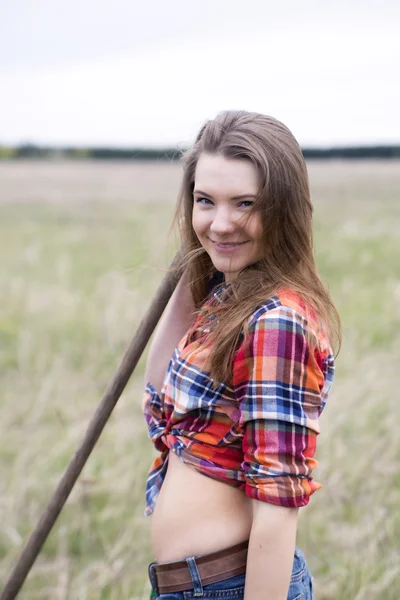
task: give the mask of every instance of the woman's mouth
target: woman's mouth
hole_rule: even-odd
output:
[[[247,241],[241,242],[221,242],[213,240],[209,238],[210,240],[213,244],[217,252],[227,253],[232,252],[240,248],[245,244],[247,243]]]

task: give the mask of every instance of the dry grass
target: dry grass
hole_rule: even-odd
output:
[[[172,253],[166,239],[181,170],[177,164],[77,163],[0,163],[0,233],[3,251],[0,260],[0,466],[0,582],[4,580],[60,476],[151,297]],[[399,536],[400,532],[400,443],[399,439],[400,281],[398,251],[400,171],[398,162],[313,163],[309,166],[316,211],[316,248],[321,272],[328,281],[344,322],[344,342],[333,393],[321,421],[318,478],[325,486],[301,512],[299,542],[306,551],[315,579],[318,600],[398,600],[400,596]],[[147,598],[146,566],[151,557],[148,539],[148,524],[143,515],[145,477],[152,453],[140,409],[143,365],[142,361],[115,411],[20,595],[21,599],[59,600]]]

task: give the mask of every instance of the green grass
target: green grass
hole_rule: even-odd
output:
[[[177,165],[135,167],[135,182],[130,185],[131,165],[76,167],[82,201],[72,201],[67,192],[76,174],[71,166],[39,165],[40,182],[32,165],[6,163],[1,166],[2,192],[0,235],[2,250],[0,257],[0,584],[4,581],[60,477],[139,322],[173,253],[173,240],[167,243],[167,227],[171,220],[179,173]],[[398,600],[400,596],[400,475],[399,399],[400,325],[400,276],[398,255],[400,222],[400,172],[398,163],[338,163],[310,164],[315,211],[315,244],[320,274],[328,282],[343,321],[344,338],[333,391],[322,419],[318,453],[320,465],[315,477],[325,485],[301,512],[298,543],[306,552],[315,580],[318,600]],[[148,521],[143,517],[145,476],[153,454],[141,412],[143,359],[117,406],[19,596],[22,600],[137,599],[148,597],[147,565],[151,558]],[[116,201],[102,198],[98,180],[105,172],[118,193]],[[47,168],[49,180],[60,182],[56,202],[42,185]],[[22,187],[27,175],[31,186]],[[40,188],[44,201],[35,196]]]

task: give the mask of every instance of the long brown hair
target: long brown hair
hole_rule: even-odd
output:
[[[191,282],[191,289],[196,306],[199,310],[206,299],[208,283],[215,270],[210,258],[201,245],[192,226],[193,194],[197,161],[202,153],[220,155],[226,158],[248,160],[257,168],[260,183],[259,196],[253,210],[260,211],[263,225],[264,254],[261,260],[245,268],[229,286],[222,303],[207,305],[201,312],[205,319],[215,314],[217,324],[210,333],[207,341],[210,345],[209,367],[213,378],[218,381],[227,381],[231,378],[233,356],[239,339],[251,314],[271,296],[283,289],[291,289],[298,293],[304,302],[316,316],[320,327],[326,331],[332,344],[340,348],[340,319],[328,292],[317,274],[313,250],[312,219],[312,209],[306,165],[299,145],[287,127],[273,117],[242,111],[226,111],[206,123],[201,129],[193,147],[183,155],[184,174],[177,209],[176,218],[179,223],[182,243],[181,249]]]

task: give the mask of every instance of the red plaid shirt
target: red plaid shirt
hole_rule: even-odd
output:
[[[243,489],[249,497],[287,507],[298,507],[307,505],[310,495],[322,486],[312,479],[312,472],[318,463],[314,458],[319,427],[318,418],[323,409],[332,384],[334,372],[334,358],[327,337],[308,322],[304,303],[295,292],[283,291],[265,302],[250,318],[247,332],[234,355],[232,380],[214,387],[209,373],[202,369],[210,349],[202,341],[203,336],[197,321],[180,342],[171,359],[160,395],[149,382],[144,398],[145,414],[150,437],[161,454],[153,462],[148,477],[146,495],[146,514],[151,514],[165,476],[169,451],[175,452],[183,462],[205,475]],[[210,301],[218,301],[225,289],[221,288]]]

